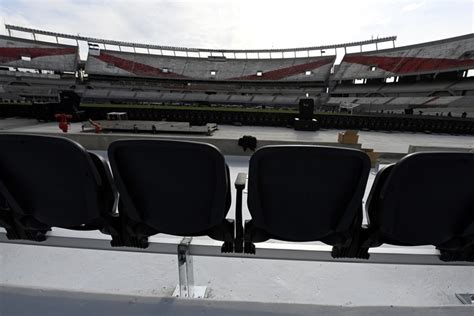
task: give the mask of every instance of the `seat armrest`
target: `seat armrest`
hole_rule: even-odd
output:
[[[237,190],[241,190],[245,189],[247,177],[247,174],[245,173],[239,173],[235,181],[235,187]]]
[[[110,214],[114,214],[117,212],[118,202],[118,191],[115,184],[108,162],[101,156],[95,153],[88,151],[89,155],[101,178],[101,185],[107,192],[113,196],[113,205],[112,210],[109,210]]]
[[[374,214],[374,210],[375,212],[377,207],[377,202],[380,197],[380,195],[382,188],[388,177],[390,173],[393,169],[396,164],[394,163],[381,168],[378,172],[375,178],[371,188],[367,199],[365,205],[365,212],[369,227],[374,228],[376,225]]]
[[[107,161],[101,156],[96,153],[88,151],[89,155],[100,176],[102,181],[106,181],[115,191],[115,184]]]
[[[247,175],[246,173],[239,173],[235,181],[235,187],[237,191],[236,201],[235,218],[234,225],[235,229],[234,250],[237,253],[243,253],[243,234],[242,211],[242,199],[243,191],[246,185]]]
[[[95,153],[88,151],[89,155],[101,179],[102,194],[107,206],[103,214],[103,227],[99,230],[105,234],[111,235],[112,239],[111,246],[124,246],[124,240],[122,223],[122,219],[118,212],[119,196],[108,162],[101,156]],[[137,242],[136,244],[141,244]]]

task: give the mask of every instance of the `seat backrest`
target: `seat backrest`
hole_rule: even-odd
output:
[[[5,198],[1,193],[0,191],[0,210],[7,210],[8,208],[7,203]]]
[[[372,188],[372,192],[379,192],[378,196],[373,196],[368,205],[368,214],[371,225],[380,231],[384,240],[393,243],[405,245],[440,245],[457,236],[466,236],[474,233],[474,231],[465,231],[469,225],[473,228],[474,214],[474,153],[436,152],[423,152],[409,155],[405,157],[392,167],[388,174]]]
[[[194,142],[162,140],[121,140],[112,143],[108,150],[109,159],[119,192],[122,207],[119,211],[134,221],[145,224],[158,232],[179,235],[192,235],[220,224],[227,214],[228,208],[226,202],[228,191],[228,179],[224,157],[216,147],[208,144]]]
[[[86,150],[76,142],[64,138],[21,134],[1,134],[0,139],[0,179],[1,184],[0,188],[12,211],[18,214],[31,216],[36,220],[46,225],[66,228],[86,224],[96,223],[101,218],[100,199],[100,190],[101,180]]]
[[[361,204],[370,168],[370,162],[367,155],[358,150],[330,147],[293,145],[295,146],[270,146],[259,149],[250,159],[248,196],[248,207],[255,225],[271,234],[276,238],[293,241],[305,241],[318,240],[335,232],[344,232],[349,229],[357,212],[361,212]]]

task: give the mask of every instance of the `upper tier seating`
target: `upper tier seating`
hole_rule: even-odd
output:
[[[287,58],[269,59],[227,59],[215,60],[204,58],[169,56],[124,52],[105,50],[101,50],[98,55],[89,54],[86,65],[86,73],[93,75],[100,75],[130,77],[150,77],[166,79],[237,81],[318,81],[323,82],[328,79],[335,56]]]
[[[78,56],[78,46],[66,45],[48,42],[44,42],[12,37],[3,35],[0,35],[0,66],[34,69],[51,70],[62,72],[69,72],[76,71]]]
[[[474,42],[474,34],[465,35],[437,41],[402,47],[366,52],[346,54],[333,77],[334,80],[344,80],[381,78],[387,78],[393,76],[416,75],[420,74],[446,72],[469,69],[474,66],[474,56],[472,53],[472,49]]]
[[[88,152],[79,144],[64,138],[28,135],[2,134],[0,138],[0,147],[7,149],[0,152],[0,195],[4,196],[9,206],[9,210],[0,210],[0,221],[6,230],[9,239],[26,239],[40,241],[46,238],[45,233],[53,227],[81,230],[100,230],[105,233],[118,237],[118,231],[116,230],[117,214],[114,214],[114,206],[117,195],[107,163],[99,156]]]
[[[451,152],[427,153],[413,153],[396,163],[386,167],[378,173],[371,190],[366,206],[367,215],[369,223],[367,247],[376,247],[383,243],[412,246],[423,245],[433,245],[441,250],[441,260],[474,260],[474,153],[455,153]]]
[[[362,200],[370,169],[370,162],[367,155],[357,150],[330,147],[308,146],[268,146],[260,149],[251,157],[249,169],[248,206],[252,219],[245,224],[245,252],[255,252],[253,242],[261,242],[271,239],[290,241],[322,241],[330,245],[349,246],[362,223]]]
[[[120,195],[119,209],[126,234],[125,245],[143,248],[148,247],[148,237],[160,233],[184,236],[209,236],[214,239],[225,241],[222,251],[233,251],[234,226],[232,221],[225,219],[231,204],[229,171],[223,156],[217,148],[208,144],[192,142],[156,140],[123,140],[113,142],[108,149],[110,162]]]

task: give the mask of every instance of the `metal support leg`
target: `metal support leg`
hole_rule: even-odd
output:
[[[193,264],[193,260],[192,256],[189,251],[189,246],[192,240],[192,237],[185,237],[178,246],[178,265],[179,283],[175,289],[173,296],[177,297],[190,298],[204,298],[206,293],[207,287],[205,286],[195,286],[194,283]]]
[[[234,222],[235,230],[234,251],[237,253],[243,253],[244,238],[242,214],[242,198],[243,190],[245,189],[247,177],[246,173],[239,173],[237,177],[235,182],[235,186],[237,193],[235,215],[235,220]]]
[[[185,237],[182,241],[180,245],[178,245],[178,258],[179,280],[179,297],[194,297],[194,284],[193,263],[193,259],[189,252],[189,245],[192,239],[193,238]]]

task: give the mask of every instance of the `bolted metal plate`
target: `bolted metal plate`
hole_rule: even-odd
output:
[[[470,293],[460,294],[461,293],[456,293],[455,295],[463,304],[467,304],[469,305],[473,304],[474,298],[474,294]]]
[[[207,292],[207,286],[194,286],[194,295],[191,297],[188,298],[206,298]],[[172,295],[174,297],[181,297],[180,294],[180,285],[178,284],[175,288],[175,289]]]

